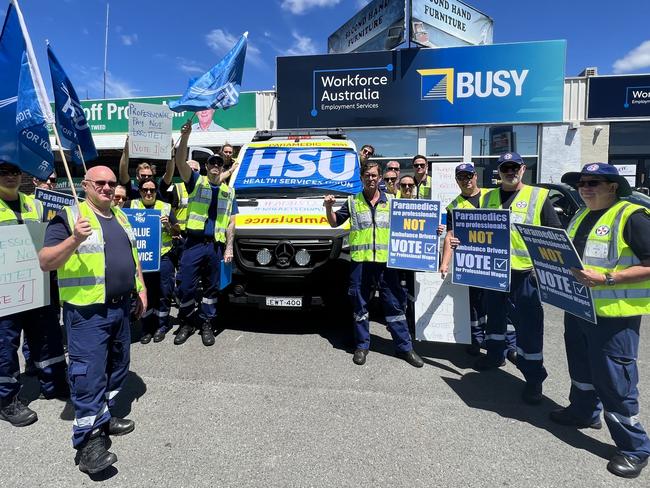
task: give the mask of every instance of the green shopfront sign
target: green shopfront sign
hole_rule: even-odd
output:
[[[149,97],[120,99],[86,100],[81,102],[93,135],[113,133],[128,133],[128,108],[129,102],[134,102],[156,104],[166,104],[170,101],[180,98],[179,96],[170,96],[166,97]],[[240,93],[239,104],[226,110],[215,110],[212,119],[215,124],[226,130],[255,129],[256,125],[256,93]],[[174,113],[172,124],[173,131],[179,131],[182,125],[195,114],[191,112]],[[196,124],[198,120],[198,114],[192,122]]]

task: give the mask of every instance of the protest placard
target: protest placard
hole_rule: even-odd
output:
[[[451,343],[471,344],[469,295],[467,287],[452,284],[449,275],[443,280],[439,273],[415,273],[415,331],[417,340]]]
[[[583,269],[583,265],[572,243],[565,230],[553,228],[523,224],[514,224],[521,235],[531,257],[539,285],[541,300],[546,303],[555,306],[589,322],[596,323],[596,316],[590,288],[578,281],[571,272],[570,268]]]
[[[61,209],[66,206],[71,206],[76,204],[73,196],[64,193],[38,188],[36,187],[34,197],[43,203],[43,221],[46,222],[52,220]],[[85,200],[79,197],[79,203]]]
[[[30,222],[26,224],[3,226],[0,242],[0,317],[44,306],[50,304],[49,279],[48,274],[41,271],[37,254],[43,245],[46,224]]]
[[[142,158],[168,160],[171,158],[171,139],[173,112],[165,105],[158,105],[142,103],[130,102],[128,107],[129,111],[129,156],[133,158]]]
[[[458,238],[461,244],[453,251],[452,283],[489,289],[506,292],[510,287],[510,209],[454,209],[452,212],[454,236]]]
[[[428,200],[396,199],[390,199],[390,223],[388,267],[403,269],[423,271],[438,271],[438,249],[439,237],[437,233],[437,228],[440,222],[440,202]]]
[[[160,210],[148,209],[129,209],[122,209],[127,216],[132,227],[139,259],[142,267],[142,272],[154,272],[160,270],[161,230],[161,214]]]
[[[441,223],[446,226],[446,213],[444,210],[456,197],[460,192],[458,185],[455,178],[455,170],[457,163],[436,163],[431,164],[429,175],[431,179],[431,199],[439,201],[442,210],[441,217]]]

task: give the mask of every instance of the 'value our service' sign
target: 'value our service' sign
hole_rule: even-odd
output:
[[[454,209],[452,212],[454,236],[460,240],[461,245],[455,249],[454,254],[452,276],[452,283],[507,292],[510,288],[510,211],[506,209]]]
[[[151,272],[158,271],[160,267],[161,233],[161,214],[160,210],[146,209],[125,209],[122,209],[127,216],[132,227],[139,258],[143,272]]]
[[[135,158],[143,158],[167,160],[171,158],[171,139],[173,112],[165,105],[159,105],[129,102],[129,156]]]
[[[0,238],[0,317],[44,306],[49,304],[49,278],[47,274],[41,271],[37,254],[42,247],[44,239],[45,224],[39,223],[27,223],[29,224],[4,226]]]
[[[542,301],[557,307],[585,320],[596,323],[596,317],[590,288],[576,280],[569,268],[583,269],[582,263],[569,237],[563,229],[559,229],[523,224],[515,224],[530,254],[538,281]]]
[[[73,196],[67,194],[54,191],[37,188],[36,187],[34,195],[36,199],[42,202],[43,206],[43,221],[50,221],[64,206],[72,206],[76,204]],[[80,202],[84,200],[80,198]]]
[[[390,216],[390,229],[388,267],[421,271],[438,271],[438,248],[439,238],[437,234],[437,228],[440,222],[440,202],[428,200],[396,199],[391,199]]]

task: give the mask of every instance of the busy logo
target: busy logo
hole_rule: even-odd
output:
[[[482,98],[493,97],[508,97],[514,90],[514,96],[521,97],[524,83],[529,73],[529,69],[519,70],[507,70],[467,72],[459,72],[455,73],[453,68],[439,68],[435,69],[421,69],[417,70],[421,77],[421,100],[445,100],[451,104],[457,99],[476,97]]]

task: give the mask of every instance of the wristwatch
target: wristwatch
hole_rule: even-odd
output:
[[[612,286],[616,284],[616,283],[613,277],[610,273],[605,273],[605,284],[609,286]]]

